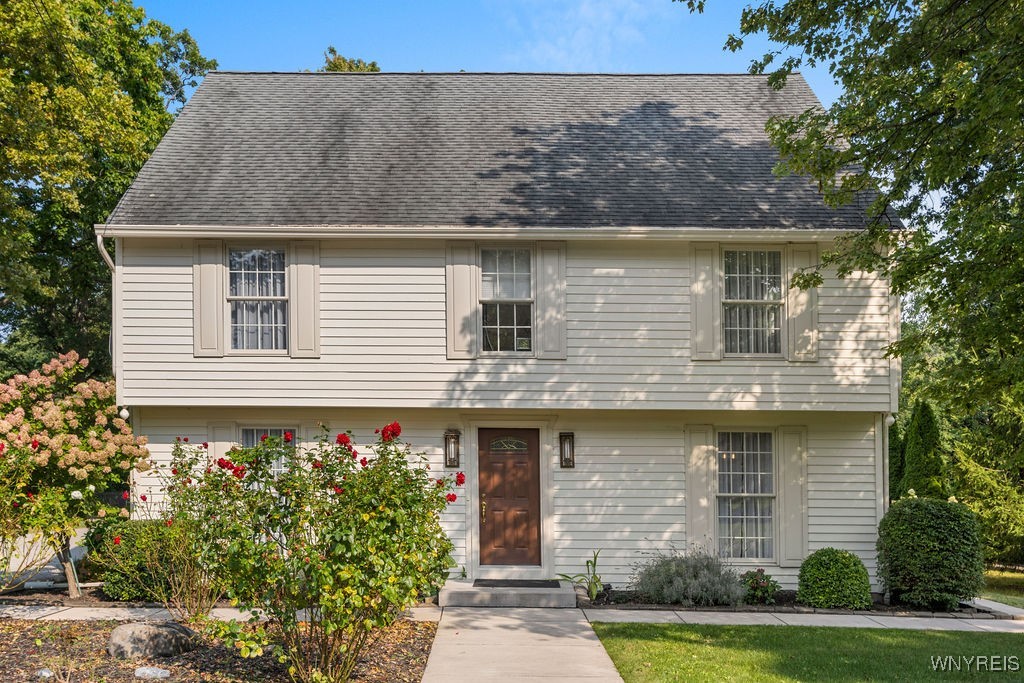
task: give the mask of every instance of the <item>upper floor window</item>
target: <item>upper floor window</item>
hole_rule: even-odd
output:
[[[481,252],[481,267],[480,298],[482,326],[482,351],[487,352],[506,352],[533,353],[534,307],[532,253],[531,249],[511,248],[483,248]]]
[[[774,514],[775,490],[773,436],[772,432],[719,432],[717,462],[717,496],[718,550],[722,557],[759,559],[772,558],[774,554]]]
[[[761,250],[724,250],[723,328],[725,352],[731,354],[782,354],[781,333],[784,297],[781,251]]]
[[[228,299],[230,311],[231,348],[235,350],[286,350],[288,346],[288,328],[286,260],[284,250],[272,249],[229,249],[229,286]]]
[[[319,242],[302,240],[252,247],[226,245],[224,240],[196,240],[192,274],[194,356],[199,357],[222,357],[226,355],[287,355],[293,358],[318,358],[320,354],[320,257]]]

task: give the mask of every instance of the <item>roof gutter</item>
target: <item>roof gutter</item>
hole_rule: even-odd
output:
[[[465,239],[488,240],[517,239],[548,240],[600,239],[701,240],[745,239],[754,237],[790,241],[828,241],[842,235],[860,232],[854,229],[758,228],[725,229],[689,226],[668,227],[654,226],[527,227],[435,225],[211,225],[116,225],[103,224],[95,226],[98,236],[169,238],[199,238],[222,237],[242,239],[288,238],[293,239],[358,238],[393,239]]]

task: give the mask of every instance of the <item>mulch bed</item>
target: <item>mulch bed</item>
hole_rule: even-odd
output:
[[[194,651],[174,657],[149,660],[118,660],[107,655],[106,648],[110,632],[120,622],[104,621],[52,622],[0,619],[0,681],[7,683],[37,683],[40,669],[48,668],[56,672],[72,670],[74,683],[124,683],[137,681],[133,671],[140,666],[155,666],[172,671],[169,681],[184,682],[254,683],[275,683],[289,681],[286,667],[269,654],[257,658],[243,659],[218,643],[206,642]],[[437,626],[433,623],[401,620],[388,629],[379,631],[376,640],[365,648],[351,680],[370,683],[417,682],[421,680]]]
[[[676,604],[657,604],[644,601],[641,596],[632,591],[612,589],[601,595],[593,602],[577,591],[577,606],[584,609],[655,610],[685,611],[690,610],[732,612],[763,612],[825,614],[872,614],[878,616],[914,616],[944,618],[993,618],[992,613],[963,605],[960,609],[950,612],[936,612],[918,611],[904,606],[875,603],[867,610],[820,609],[799,604],[795,602],[796,591],[779,591],[776,595],[776,603],[772,605],[753,605],[686,607]]]

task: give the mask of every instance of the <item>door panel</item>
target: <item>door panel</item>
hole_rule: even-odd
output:
[[[539,431],[535,429],[480,429],[479,434],[479,487],[481,508],[480,513],[480,565],[540,565],[540,498]]]

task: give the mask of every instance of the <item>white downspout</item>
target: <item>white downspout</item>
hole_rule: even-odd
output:
[[[112,273],[115,271],[115,266],[114,262],[105,248],[104,239],[103,235],[97,232],[96,237],[96,241],[97,247],[103,259]]]

